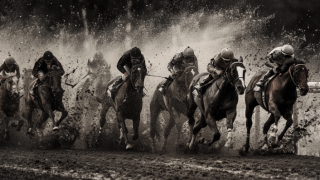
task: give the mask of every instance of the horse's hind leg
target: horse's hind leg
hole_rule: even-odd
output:
[[[228,132],[227,141],[225,144],[225,147],[228,148],[232,148],[233,144],[232,139],[233,134],[232,133],[234,120],[235,120],[237,112],[236,109],[231,109],[233,110],[228,110],[226,113],[226,119],[227,117],[226,121],[227,127]]]
[[[273,114],[272,113],[269,117],[269,118],[264,125],[263,129],[264,139],[265,143],[264,141],[264,147],[263,145],[262,150],[268,150],[268,139],[267,134],[269,130],[271,125],[275,122],[275,119]]]

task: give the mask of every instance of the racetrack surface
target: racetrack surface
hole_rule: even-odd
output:
[[[83,150],[46,150],[6,148],[1,148],[0,153],[0,179],[86,179],[275,179],[320,179],[320,158],[305,156],[290,155],[248,156],[240,156],[235,153],[213,154],[152,154],[145,152],[125,151]]]

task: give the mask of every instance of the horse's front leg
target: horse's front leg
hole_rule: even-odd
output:
[[[42,111],[41,114],[40,119],[36,125],[36,131],[39,137],[40,141],[42,140],[43,134],[42,124],[49,118],[49,116],[46,112]]]
[[[125,119],[122,113],[123,112],[117,112],[117,120],[119,125],[120,133],[120,142],[121,142],[123,138],[124,140],[124,142],[126,146],[126,150],[128,150],[132,149],[133,146],[132,145],[128,143],[128,139],[127,134],[128,133],[125,123]]]
[[[26,108],[26,117],[27,115],[26,119],[27,117],[28,127],[27,134],[31,136],[35,136],[35,133],[33,131],[33,126],[32,117],[32,113],[34,109],[35,108],[31,105],[27,105]]]
[[[139,131],[140,117],[140,113],[138,114],[133,118],[132,117],[133,123],[133,129],[134,133],[132,137],[132,140],[137,140],[139,137]]]
[[[10,140],[10,137],[8,127],[9,119],[2,108],[0,106],[0,118],[2,118],[2,122],[0,123],[4,123],[5,131],[4,139],[6,140]]]
[[[292,115],[293,113],[293,109],[291,108],[289,109],[285,112],[285,113],[283,117],[287,120],[286,124],[283,130],[279,136],[278,138],[280,142],[282,140],[284,135],[288,129],[293,123]],[[282,147],[281,148],[284,146],[281,144]]]
[[[60,104],[57,109],[58,111],[62,112],[62,114],[60,118],[56,124],[58,126],[59,128],[59,126],[62,121],[63,120],[67,117],[68,113],[65,108],[63,102],[60,102]]]
[[[233,146],[233,140],[232,142],[233,136],[233,124],[235,120],[237,113],[236,108],[229,110],[226,111],[226,122],[228,134],[227,138],[227,142],[225,143],[225,147],[228,148],[232,148]]]
[[[43,102],[43,107],[45,111],[49,116],[50,120],[51,119],[53,123],[53,131],[59,131],[59,127],[57,123],[55,121],[55,116],[53,112],[52,107],[50,103],[45,103],[45,101],[41,101]]]
[[[278,124],[280,117],[281,119],[281,114],[279,110],[277,105],[276,104],[272,102],[269,107],[270,107],[270,111],[274,116],[274,126],[270,135],[269,139],[271,142],[271,146],[277,146],[279,141],[278,135],[277,134],[278,128]]]

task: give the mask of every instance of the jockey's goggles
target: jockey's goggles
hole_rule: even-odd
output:
[[[140,58],[132,58],[131,61],[136,64],[136,63],[140,63]]]
[[[228,61],[228,62],[232,59],[228,59],[221,57],[224,61]]]

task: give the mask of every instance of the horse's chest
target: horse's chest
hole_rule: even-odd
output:
[[[6,103],[4,106],[3,104],[4,108],[3,106],[4,111],[8,117],[10,117],[14,116],[14,115],[18,110],[19,106],[15,103],[11,103],[10,105],[10,103]]]

